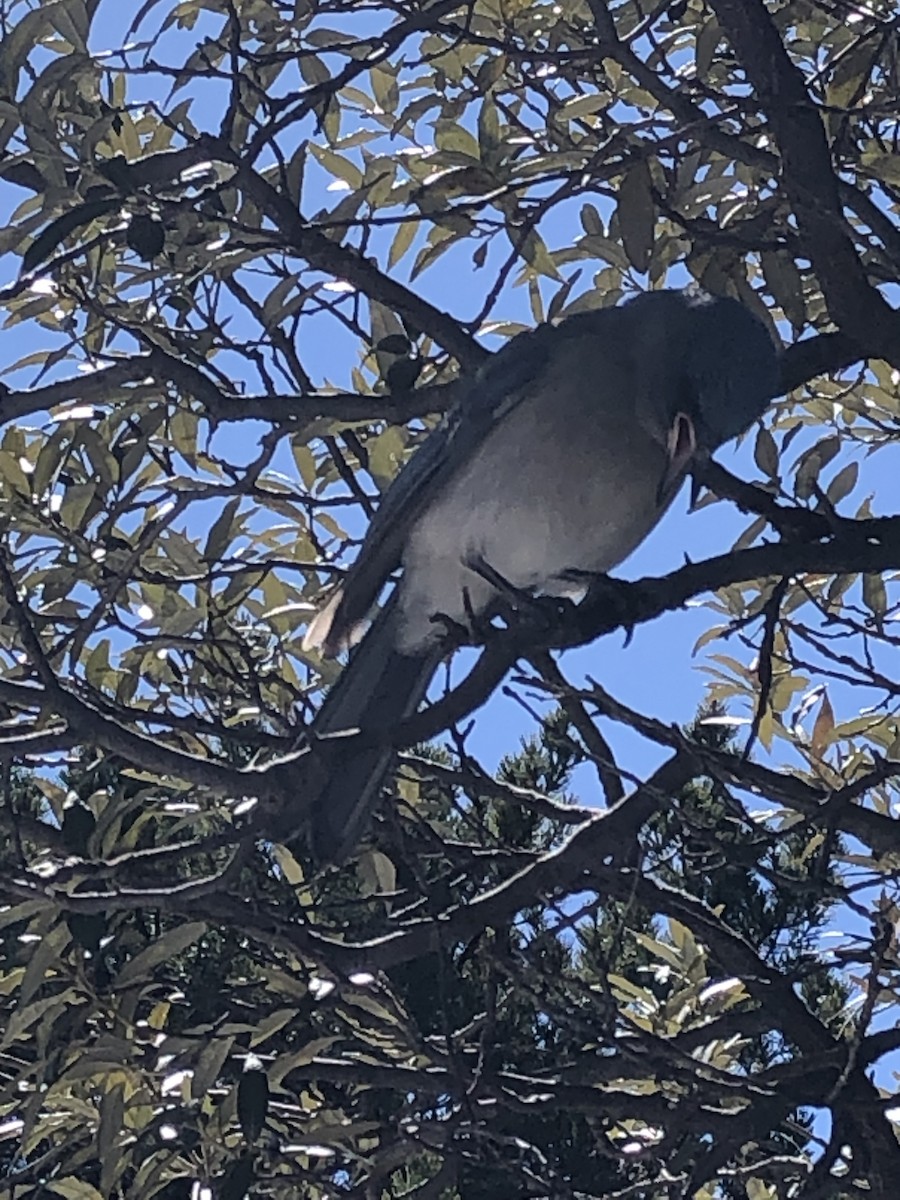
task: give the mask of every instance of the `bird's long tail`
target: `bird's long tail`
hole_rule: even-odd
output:
[[[417,711],[442,655],[438,649],[415,655],[401,655],[396,649],[396,602],[392,596],[364,637],[326,697],[311,727],[315,736],[336,735],[344,731],[384,732],[386,743],[392,728]],[[353,750],[353,738],[346,739],[326,737],[313,748],[318,768],[313,774],[310,810],[310,845],[314,857],[319,863],[339,862],[351,852],[361,836],[395,754],[392,748],[381,743]]]

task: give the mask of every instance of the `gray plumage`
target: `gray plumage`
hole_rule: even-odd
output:
[[[367,727],[389,728],[417,710],[441,656],[447,620],[467,626],[472,614],[487,617],[502,597],[470,564],[479,558],[515,588],[553,595],[573,595],[573,573],[605,573],[629,555],[660,519],[694,460],[745,431],[777,391],[777,353],[762,323],[735,300],[675,291],[647,293],[622,306],[588,312],[516,337],[486,364],[459,405],[411,458],[381,502],[358,556],[342,584],[309,627],[304,644],[331,656],[352,645],[387,579],[399,566],[403,571],[391,597],[324,702],[313,726],[316,735]],[[336,744],[327,755],[328,767],[311,785],[311,845],[319,860],[340,860],[356,845],[392,755],[377,748],[342,754]]]

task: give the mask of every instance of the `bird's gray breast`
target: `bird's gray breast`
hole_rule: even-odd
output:
[[[481,557],[510,584],[557,595],[571,590],[571,582],[562,578],[568,570],[604,572],[625,559],[658,520],[657,489],[665,470],[666,452],[638,424],[630,398],[631,374],[626,364],[609,357],[604,364],[573,352],[564,373],[552,370],[487,436],[471,459],[457,471],[411,529],[403,556],[404,573],[400,587],[400,648],[410,653],[439,638],[442,629],[431,620],[436,613],[466,624],[468,612],[482,613],[498,599],[495,590],[464,564],[473,557]]]

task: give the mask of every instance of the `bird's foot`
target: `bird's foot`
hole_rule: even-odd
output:
[[[448,652],[472,643],[472,631],[470,627],[458,621],[446,613],[435,613],[429,618],[431,623],[442,627],[441,644]]]
[[[487,583],[505,598],[512,601],[519,602],[523,597],[531,594],[511,582],[494,567],[479,553],[472,553],[464,559],[464,566]]]
[[[591,570],[570,567],[564,569],[555,576],[555,580],[561,584],[568,585],[567,592],[579,592],[581,596],[585,595],[597,579],[606,578],[603,573]]]
[[[479,554],[468,557],[465,565],[499,593],[500,602],[491,609],[489,615],[479,617],[469,612],[471,627],[481,640],[486,640],[498,631],[492,620],[499,617],[507,627],[542,640],[554,632],[575,606],[570,598],[535,593],[532,589],[519,587],[508,580]]]
[[[501,616],[509,627],[524,636],[530,641],[542,643],[559,631],[571,618],[577,607],[574,601],[567,597],[527,594],[513,607],[501,610]]]

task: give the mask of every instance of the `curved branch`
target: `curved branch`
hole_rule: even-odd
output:
[[[891,308],[868,279],[845,221],[837,177],[820,115],[807,90],[803,74],[791,60],[763,0],[709,0],[712,8],[726,33],[771,124],[781,155],[783,183],[834,321],[860,346],[865,346],[871,354],[900,367],[900,314]]]
[[[445,412],[456,403],[472,382],[469,374],[445,383],[430,385],[403,392],[374,395],[344,392],[246,395],[224,391],[215,380],[188,361],[155,346],[149,352],[115,360],[93,374],[73,376],[41,387],[0,393],[0,421],[13,420],[69,404],[107,406],[119,399],[133,401],[134,395],[125,388],[154,379],[169,382],[204,406],[217,423],[261,419],[276,424],[297,424],[321,419],[346,422],[383,420],[397,425]],[[781,392],[785,394],[824,373],[836,372],[862,360],[864,353],[849,337],[840,333],[824,333],[789,346],[782,352]]]
[[[431,738],[480,707],[519,657],[531,656],[537,648],[559,650],[577,648],[620,629],[628,630],[684,606],[689,600],[724,587],[768,577],[790,577],[802,574],[838,574],[871,573],[900,569],[900,517],[851,520],[832,516],[814,535],[823,540],[806,542],[784,541],[729,553],[686,565],[666,575],[629,582],[605,576],[597,578],[583,602],[539,600],[534,603],[544,623],[540,631],[525,605],[509,629],[497,630],[467,678],[436,703],[393,729],[371,729],[360,736],[360,747],[369,742],[403,748]],[[817,521],[817,514],[787,509],[787,518],[808,516]]]
[[[339,243],[305,221],[289,197],[274,189],[269,183],[227,150],[223,157],[237,168],[236,180],[276,225],[286,242],[287,247],[304,259],[313,267],[339,279],[344,279],[368,297],[380,301],[408,319],[453,355],[466,370],[475,370],[488,356],[488,352],[466,332],[458,320],[420,297],[396,280],[383,273],[380,268],[353,247]]]
[[[848,368],[866,357],[866,351],[849,336],[842,332],[821,334],[795,343],[785,349],[781,356],[781,393],[786,394],[808,382],[819,375],[835,372]]]

